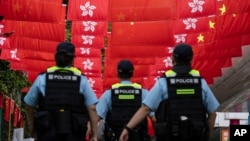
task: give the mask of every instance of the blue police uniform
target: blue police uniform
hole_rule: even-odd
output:
[[[161,101],[168,99],[168,92],[167,83],[165,78],[159,78],[149,92],[149,93],[143,101],[143,104],[147,105],[152,111],[156,111]],[[205,106],[208,113],[214,112],[219,106],[220,105],[208,85],[204,79],[202,79],[202,93],[203,103]]]
[[[112,108],[111,105],[111,90],[106,90],[103,94],[99,100],[99,101],[96,108],[97,108],[97,112],[98,116],[102,118],[103,119],[105,119],[109,110],[110,112]],[[144,89],[142,89],[142,101],[145,98],[148,93],[148,90]],[[119,83],[124,84],[132,84],[132,82],[130,81],[122,81]],[[154,116],[154,112],[151,112],[150,115],[151,117]]]
[[[43,97],[45,96],[46,80],[46,73],[43,73],[39,75],[38,76],[29,90],[27,94],[24,98],[24,102],[28,105],[32,107],[37,107],[40,99],[39,98],[42,93]],[[81,77],[80,82],[79,93],[82,94],[84,98],[84,102],[85,106],[83,105],[82,109],[84,109],[89,106],[98,103],[98,100],[96,96],[88,82],[86,77],[82,75],[81,76],[81,72],[79,70],[74,72],[78,72],[79,74],[75,74]],[[45,133],[39,133],[37,136],[38,141],[40,140],[43,141],[53,141],[57,138],[58,141],[58,137],[56,137],[54,124],[52,127],[52,128]],[[70,134],[66,137],[59,137],[66,140],[70,140],[79,141],[84,139],[84,137],[80,136],[76,136],[72,134],[72,132],[70,132]],[[66,67],[62,68],[54,66],[56,67],[51,67],[53,72],[54,69],[59,69],[64,70],[62,69],[69,70],[76,70],[76,68],[70,67]],[[48,73],[49,71],[50,67],[47,71]]]
[[[31,88],[29,90],[27,94],[24,98],[24,102],[28,105],[33,107],[37,106],[38,102],[39,93],[42,93],[43,96],[45,96],[45,84],[46,86],[45,78],[45,74],[40,74],[36,79],[33,84]],[[85,76],[81,76],[80,89],[80,93],[84,95],[85,100],[84,102],[86,106],[89,106],[98,103],[98,100],[96,96],[88,82],[87,78]]]

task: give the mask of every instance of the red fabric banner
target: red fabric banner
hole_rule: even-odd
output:
[[[135,0],[137,1],[131,0],[118,0],[120,1],[114,0],[109,0],[109,21],[116,22],[140,21],[156,21],[170,19],[174,18],[176,15],[176,0],[167,0],[169,1],[163,0],[156,0],[158,1],[152,0]]]
[[[177,17],[179,18],[202,17],[208,16],[211,15],[215,15],[216,13],[216,5],[217,1],[215,0],[177,0]]]
[[[101,49],[97,48],[93,48],[89,47],[90,48],[84,47],[76,47],[76,49],[75,53],[76,57],[96,57],[101,59],[101,54],[102,56],[101,52]]]
[[[108,0],[93,0],[89,1],[85,0],[70,0],[68,6],[68,13],[67,18],[68,20],[79,21],[85,21],[89,20],[98,21],[107,21],[108,19]]]
[[[160,46],[154,45],[156,46],[144,45],[145,46],[141,45],[142,46],[134,45],[127,46],[123,45],[125,46],[109,46],[107,51],[109,51],[110,52],[109,57],[116,58],[123,58],[121,57],[128,58],[137,58],[152,57],[156,57],[154,56],[161,57],[165,57],[168,53],[167,47],[165,46]]]
[[[100,49],[104,47],[104,38],[103,36],[87,35],[72,35],[71,42],[76,46],[80,46],[89,47],[98,48]]]
[[[105,36],[107,35],[108,23],[108,22],[92,21],[74,21],[72,22],[71,33],[74,35],[92,35]]]
[[[60,22],[61,20],[61,2],[58,0],[51,2],[53,1],[35,0],[24,0],[26,1],[20,0],[2,0],[0,6],[0,13],[2,13],[5,17],[6,19],[10,20],[29,21],[34,21],[53,22]]]
[[[59,42],[47,40],[36,39],[34,38],[25,37],[17,36],[13,36],[11,39],[11,44],[12,48],[18,47],[18,49],[22,49],[26,50],[35,51],[51,53],[54,53],[56,50],[56,48],[59,43]]]
[[[19,36],[33,38],[37,38],[43,40],[56,41],[60,42],[65,40],[65,23],[50,23],[34,22],[20,21],[16,21],[6,20],[6,24],[4,30],[5,31],[14,31],[15,36]]]
[[[169,45],[173,45],[172,26],[173,26],[171,22],[169,21],[154,21],[150,22],[114,22],[112,25],[112,30],[111,35],[112,33],[111,44],[114,45],[134,45],[132,46],[139,45],[155,45],[153,46],[160,45],[165,45],[165,46]]]
[[[18,106],[15,106],[14,114],[13,121],[13,126],[16,127],[17,127],[17,124],[19,120],[20,111]]]
[[[10,119],[10,111],[11,113],[10,108],[11,110],[10,104],[11,106],[11,101],[10,97],[5,97],[5,102],[4,115],[4,119],[5,121],[9,121]]]
[[[101,70],[102,66],[101,62],[101,58],[87,57],[89,58],[76,57],[74,61],[74,66],[80,69],[86,76],[91,77],[101,77]]]

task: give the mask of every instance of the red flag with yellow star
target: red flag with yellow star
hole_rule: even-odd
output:
[[[61,16],[61,11],[62,7],[61,0],[55,0],[51,1],[45,0],[47,1],[41,0],[2,0],[0,6],[0,13],[3,14],[6,19],[11,20],[30,21],[34,21],[53,22],[60,22],[62,17]]]
[[[131,0],[118,0],[120,1],[114,0],[109,0],[109,21],[118,22],[123,22],[132,21],[130,22],[137,21],[154,21],[170,19],[174,18],[176,15],[176,10],[175,6],[176,4],[176,0],[167,0],[169,1],[163,0],[156,0],[158,1],[152,0],[135,0],[137,1]]]

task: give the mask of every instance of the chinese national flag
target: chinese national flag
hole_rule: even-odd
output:
[[[68,6],[68,13],[67,18],[68,20],[79,21],[85,21],[89,20],[94,21],[107,21],[108,19],[108,0],[90,0],[92,1],[84,0],[70,0]]]
[[[10,67],[15,70],[20,70],[29,71],[29,70],[41,72],[45,71],[47,68],[48,67],[49,67],[55,64],[55,62],[53,61],[47,61],[31,59],[23,59],[20,61],[11,61],[11,65]]]
[[[217,32],[216,37],[220,39],[221,38],[236,36],[240,36],[244,34],[248,34],[250,31],[250,13],[242,13],[238,14],[226,15],[221,16],[217,16],[216,19],[216,30]],[[229,23],[231,24],[228,24]]]
[[[6,19],[10,20],[29,21],[34,21],[53,22],[60,22],[61,20],[61,5],[62,5],[60,0],[55,0],[48,2],[49,1],[39,0],[2,0],[1,4],[0,5],[0,12],[1,14],[2,12]]]
[[[63,23],[52,23],[38,22],[20,21],[16,21],[6,20],[6,25],[4,29],[4,30],[9,31],[16,31],[13,33],[17,36],[27,37],[32,38],[37,38],[43,40],[55,41],[60,42],[65,40],[65,22]]]
[[[109,3],[109,21],[116,22],[140,21],[156,21],[170,19],[174,18],[176,14],[176,0],[156,0],[158,1],[152,0],[118,0],[110,0]]]
[[[111,31],[112,36],[111,41],[111,45],[134,45],[132,46],[139,45],[173,45],[172,27],[172,23],[169,21],[153,21],[151,22],[114,22],[112,25],[112,33]]]
[[[71,33],[74,35],[92,35],[105,36],[107,35],[108,23],[109,22],[95,21],[74,21],[72,22]]]
[[[114,57],[120,58],[118,57],[131,58],[136,58],[136,57],[140,58],[149,57],[153,57],[157,56],[158,57],[162,57],[166,56],[167,52],[166,47],[164,46],[160,46],[154,45],[156,46],[150,45],[140,45],[142,46],[135,45],[127,46],[123,45],[125,46],[110,46],[108,50],[110,52],[109,57],[116,58]]]
[[[23,49],[33,51],[37,51],[50,53],[54,53],[56,50],[56,48],[59,43],[59,42],[48,40],[44,40],[33,38],[17,36],[13,36],[12,41],[11,39],[11,43],[12,47],[18,47],[19,49]]]

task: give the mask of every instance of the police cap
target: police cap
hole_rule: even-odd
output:
[[[123,73],[133,73],[134,69],[132,62],[128,60],[122,60],[118,63],[117,68],[118,72]]]
[[[67,55],[74,56],[75,54],[75,47],[72,43],[68,42],[63,42],[59,43],[57,47],[56,52],[58,53],[62,52],[60,53],[66,53]]]
[[[188,44],[183,44],[185,43],[176,45],[176,47],[174,49],[173,54],[174,58],[178,61],[184,61],[182,62],[191,61],[193,56],[193,52],[192,47]]]

